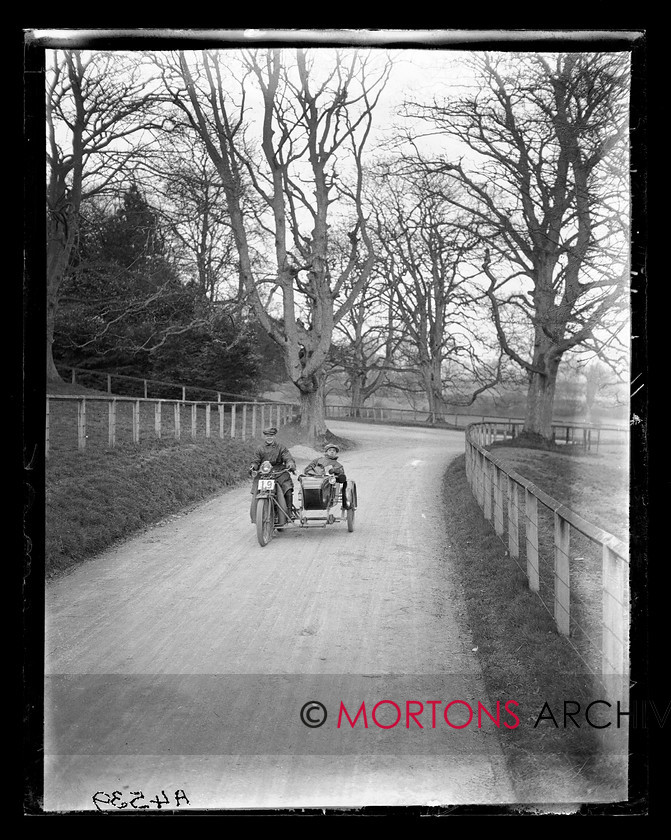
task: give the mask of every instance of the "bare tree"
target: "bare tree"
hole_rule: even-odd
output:
[[[540,54],[494,55],[485,53],[472,59],[480,83],[476,94],[461,95],[433,106],[415,105],[411,112],[430,123],[430,128],[462,143],[463,157],[439,157],[423,168],[451,175],[461,191],[452,192],[452,204],[473,215],[469,230],[477,230],[482,246],[481,268],[501,349],[529,374],[525,431],[549,438],[558,367],[565,352],[579,345],[589,345],[594,351],[615,340],[626,318],[629,271],[627,129],[628,58],[622,54]],[[534,339],[531,348],[507,331],[506,322],[513,309],[523,316]]]
[[[395,176],[388,171],[383,176],[385,187],[376,208],[377,234],[385,254],[383,265],[387,280],[387,293],[404,338],[403,346],[407,358],[415,367],[427,397],[430,422],[444,420],[447,412],[447,390],[451,391],[450,404],[472,404],[479,394],[495,386],[501,379],[501,353],[495,351],[492,357],[480,326],[471,268],[468,261],[476,240],[458,221],[453,205],[445,196],[449,188],[441,175],[416,173],[410,178]],[[470,395],[463,392],[465,383],[471,390]]]
[[[241,67],[234,90],[233,57],[221,51],[203,51],[196,55],[182,52],[163,63],[167,94],[208,151],[224,186],[228,212],[238,253],[240,277],[259,322],[281,350],[289,377],[301,394],[301,426],[310,439],[322,438],[326,432],[323,393],[324,364],[330,351],[334,327],[353,306],[376,260],[362,204],[363,156],[376,102],[389,74],[389,65],[370,52],[328,50],[309,57],[300,49],[294,53],[280,50],[243,50],[238,53]],[[268,270],[263,274],[254,267],[250,239],[254,232],[244,194],[250,183],[265,203],[266,216],[256,219],[266,233]],[[329,229],[336,201],[339,216],[350,219],[348,262],[340,272],[332,271]],[[246,124],[248,97],[258,96],[261,116],[257,125]],[[255,157],[251,142],[245,138],[256,127],[259,155]],[[275,293],[282,299],[275,310]]]
[[[386,385],[391,371],[395,369],[396,351],[403,337],[402,329],[395,315],[392,297],[385,293],[386,277],[375,269],[369,276],[353,306],[335,326],[331,356],[337,370],[343,371],[345,378],[345,385],[350,397],[350,408],[353,416],[359,416],[361,406],[374,394]],[[333,240],[340,243],[343,268],[348,260],[346,236],[341,239],[336,233]],[[350,287],[358,276],[358,271],[354,271],[354,279],[349,280],[346,286]]]
[[[78,50],[53,51],[51,64],[47,71],[46,105],[48,186],[47,192],[47,376],[50,381],[60,380],[53,358],[53,334],[59,294],[79,231],[80,210],[83,202],[112,188],[117,189],[120,178],[129,179],[142,133],[153,121],[144,114],[150,98],[146,86],[147,80],[139,75],[137,59],[120,54],[88,53]]]
[[[181,143],[177,148],[171,143],[161,167],[162,215],[176,242],[183,275],[192,278],[205,298],[213,302],[238,298],[237,254],[226,206],[225,193],[218,175],[209,157],[200,145],[195,146],[191,143]]]
[[[333,347],[334,356],[344,371],[349,392],[352,417],[360,415],[359,409],[374,394],[387,384],[390,371],[394,369],[395,353],[402,339],[402,333],[396,321],[391,298],[384,304],[376,289],[366,289],[336,328],[339,339]]]
[[[600,400],[606,400],[611,407],[621,404],[620,395],[623,389],[623,382],[614,373],[612,369],[597,360],[593,361],[583,367],[582,372],[584,380],[583,392],[585,412],[585,421],[593,422],[596,407]]]

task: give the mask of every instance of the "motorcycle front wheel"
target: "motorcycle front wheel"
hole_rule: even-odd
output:
[[[273,537],[274,527],[274,514],[273,505],[271,499],[267,498],[258,501],[256,509],[256,519],[257,537],[260,545],[263,546],[267,545]]]

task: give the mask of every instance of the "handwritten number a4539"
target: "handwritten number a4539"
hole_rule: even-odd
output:
[[[129,792],[130,802],[124,801],[122,791],[115,790],[112,794],[102,791],[96,792],[92,798],[98,811],[108,810],[100,806],[111,806],[119,810],[125,809],[130,805],[131,809],[140,810],[150,809],[150,805],[146,803],[144,794],[141,790]],[[171,802],[163,789],[154,799],[148,801],[155,805],[158,810],[166,806],[171,806]],[[190,801],[183,789],[179,789],[174,792],[175,800],[175,806],[179,808],[183,804],[189,805]]]

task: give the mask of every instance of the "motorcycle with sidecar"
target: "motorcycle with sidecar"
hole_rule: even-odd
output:
[[[286,526],[293,525],[304,528],[319,527],[346,522],[349,533],[353,531],[357,499],[356,483],[352,479],[347,480],[343,499],[343,485],[337,481],[332,469],[323,469],[319,475],[319,468],[312,474],[300,473],[298,478],[297,506],[293,504],[288,508],[281,482],[282,475],[290,471],[286,467],[274,468],[269,461],[264,461],[252,475],[257,481],[256,490],[253,494],[250,516],[256,527],[258,541],[261,546],[267,545],[277,532]]]

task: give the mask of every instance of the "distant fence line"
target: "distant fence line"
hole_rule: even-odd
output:
[[[142,434],[142,423],[150,427],[150,434],[159,439],[165,434],[172,434],[176,440],[182,437],[182,411],[187,408],[190,412],[190,437],[195,440],[200,432],[206,439],[218,434],[220,438],[228,436],[245,440],[263,430],[264,426],[272,424],[280,427],[294,419],[296,406],[286,403],[246,402],[240,403],[176,400],[122,397],[59,395],[48,395],[46,403],[45,449],[47,457],[52,447],[51,407],[53,403],[76,404],[76,424],[77,446],[80,451],[86,448],[91,426],[88,419],[87,406],[107,404],[106,423],[98,411],[95,418],[96,442],[104,442],[99,427],[106,425],[106,445],[113,449],[117,444],[121,425],[119,421],[120,406],[130,410],[130,418],[125,417],[124,431],[129,432],[132,443],[139,444]],[[167,421],[165,408],[172,417],[171,421]]]
[[[58,366],[62,372],[66,372],[72,384],[82,384],[86,381],[102,382],[107,393],[111,395],[113,391],[113,387],[118,382],[136,385],[142,392],[143,399],[149,398],[149,388],[165,391],[166,388],[181,393],[181,401],[185,402],[187,398],[187,393],[201,395],[210,394],[215,396],[218,402],[222,402],[222,396],[229,397],[228,401],[245,402],[253,401],[254,397],[247,395],[239,395],[215,389],[165,381],[81,368]],[[160,394],[154,393],[153,399],[160,398]]]
[[[425,426],[429,423],[430,414],[427,410],[415,409],[404,409],[375,406],[326,405],[326,419],[338,419],[379,423],[408,423]],[[602,432],[616,432],[622,435],[627,435],[629,431],[628,427],[612,424],[603,424],[555,420],[552,424],[552,436],[555,443],[572,445],[581,447],[588,451],[598,451]],[[524,427],[524,418],[517,417],[459,413],[444,414],[447,424],[464,430],[471,424],[480,421],[487,426],[486,434],[490,437],[489,442],[500,437],[504,439],[513,439],[521,433]]]
[[[485,448],[495,439],[491,424],[474,423],[467,429],[465,446],[467,481],[487,521],[492,522],[496,535],[505,543],[506,534],[509,555],[517,562],[524,553],[529,588],[540,596],[547,608],[546,599],[551,601],[551,610],[558,630],[562,635],[579,637],[585,652],[590,646],[592,663],[598,655],[601,676],[628,674],[629,660],[628,641],[629,563],[627,546],[613,535],[591,524],[505,465]],[[572,535],[581,541],[580,553],[589,555],[588,543],[600,552],[600,605],[594,605],[596,597],[582,582],[590,557],[569,557]],[[539,504],[552,518],[546,530],[553,533],[552,545],[545,555],[539,537]],[[573,619],[571,607],[577,601],[582,622]],[[600,622],[601,636],[594,639],[594,628]],[[524,523],[524,534],[520,534],[520,516]],[[591,567],[598,569],[598,557]]]

